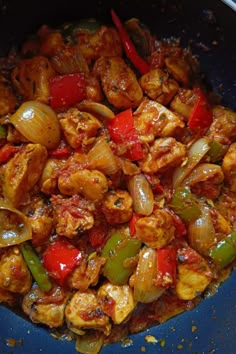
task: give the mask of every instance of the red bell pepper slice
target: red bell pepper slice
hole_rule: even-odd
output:
[[[50,100],[50,104],[53,109],[69,107],[79,102],[84,99],[85,99],[86,95],[86,81],[84,73],[77,73],[75,74],[61,75],[54,77],[49,80]]]
[[[135,213],[133,213],[133,215],[130,221],[129,222],[129,226],[130,234],[132,237],[135,236],[136,230],[136,226],[135,226],[137,221],[141,216],[139,214]]]
[[[82,253],[67,240],[63,238],[59,238],[48,246],[42,257],[44,265],[48,272],[50,276],[54,279],[61,285],[63,285],[66,279],[71,273],[76,266],[80,264],[82,257]]]
[[[111,13],[112,19],[117,29],[124,49],[127,56],[133,64],[139,71],[142,75],[146,74],[150,69],[149,65],[147,63],[138,53],[128,34],[121,21],[113,9],[112,8]]]
[[[134,126],[134,121],[132,111],[131,109],[128,109],[119,113],[112,119],[108,121],[107,125],[110,135],[111,139],[117,144],[127,144],[127,151],[125,157],[129,158],[130,160],[134,161],[142,159],[144,155],[140,141],[136,130]]]
[[[212,109],[204,94],[203,93],[200,88],[194,88],[194,91],[198,98],[190,114],[190,116],[188,122],[188,126],[193,129],[203,129],[201,130],[208,128],[211,124],[213,120],[213,114]]]
[[[71,149],[69,147],[65,146],[66,147],[61,147],[55,150],[49,152],[49,154],[51,157],[58,158],[63,158],[67,157],[71,155]]]
[[[157,250],[157,279],[155,283],[156,284],[158,284],[164,288],[169,287],[174,285],[176,281],[177,263],[177,252],[175,247],[171,245]]]
[[[20,150],[20,147],[9,144],[5,144],[4,146],[0,148],[0,164],[7,162],[14,154]]]

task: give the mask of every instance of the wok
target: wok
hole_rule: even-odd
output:
[[[235,44],[236,22],[236,13],[223,2],[215,0],[202,1],[172,0],[167,1],[149,0],[118,0],[112,4],[107,0],[88,1],[83,2],[69,0],[61,2],[50,0],[43,0],[36,2],[29,0],[0,0],[0,56],[5,55],[12,45],[21,43],[29,33],[34,32],[43,22],[54,26],[66,21],[73,21],[79,18],[96,17],[106,22],[110,20],[109,9],[113,6],[123,20],[133,17],[138,17],[154,31],[159,38],[172,36],[181,38],[182,46],[190,46],[201,62],[202,74],[205,78],[206,83],[216,91],[222,98],[222,104],[236,109],[236,53]],[[215,353],[223,353],[234,354],[236,350],[236,275],[234,271],[229,279],[220,287],[215,296],[207,298],[195,309],[178,316],[141,334],[130,336],[131,340],[127,346],[117,343],[106,347],[102,350],[102,354],[117,353],[139,353],[146,349],[147,353]],[[1,305],[0,310],[0,353],[5,354],[9,353],[20,354],[50,354],[54,352],[58,354],[75,352],[74,343],[58,341],[51,337],[45,328],[31,324],[20,316]],[[147,335],[154,335],[158,343],[153,344],[147,343],[145,339]],[[16,341],[11,348],[11,337]]]

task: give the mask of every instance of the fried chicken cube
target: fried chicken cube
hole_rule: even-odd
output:
[[[122,109],[126,109],[138,106],[141,101],[143,97],[143,93],[135,74],[133,71],[125,62],[121,57],[100,57],[96,62],[94,68],[94,73],[100,78],[104,92],[110,104],[117,108]]]

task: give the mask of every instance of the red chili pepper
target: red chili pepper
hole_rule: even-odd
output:
[[[84,73],[77,73],[75,74],[62,75],[51,78],[49,82],[50,94],[50,104],[53,109],[68,107],[81,101],[86,97],[86,81]]]
[[[131,108],[117,114],[113,119],[109,120],[107,127],[109,131],[111,138],[115,143],[120,144],[127,144],[127,152],[124,156],[133,161],[139,160],[143,158],[144,154],[142,148],[138,135],[134,126],[134,121],[132,112]]]
[[[212,109],[204,94],[203,93],[200,88],[194,88],[194,92],[198,97],[196,102],[190,114],[190,116],[188,122],[188,126],[193,129],[204,129],[208,128],[211,124],[213,120],[213,114]]]
[[[173,246],[168,246],[157,250],[157,283],[163,287],[169,287],[174,285],[176,281],[177,262],[176,261],[177,252],[175,247]]]
[[[137,221],[141,216],[139,214],[135,213],[133,213],[133,215],[130,221],[129,222],[129,226],[130,234],[132,237],[135,236],[136,231],[136,227],[135,226]]]
[[[62,238],[58,238],[55,242],[48,246],[42,257],[44,265],[48,272],[50,276],[56,280],[60,285],[63,285],[66,279],[73,270],[81,261],[82,257],[82,253],[67,240]]]
[[[111,13],[112,19],[117,29],[124,49],[127,56],[133,64],[139,71],[142,75],[146,74],[150,69],[149,65],[146,62],[138,53],[128,34],[121,21],[113,9],[112,8]]]
[[[0,164],[7,162],[14,154],[20,150],[20,147],[9,144],[5,144],[4,146],[0,148]]]

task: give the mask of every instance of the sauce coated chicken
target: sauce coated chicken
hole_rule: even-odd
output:
[[[236,260],[236,181],[235,177],[236,157],[236,112],[208,100],[210,96],[198,76],[199,68],[195,58],[176,41],[157,40],[147,28],[135,18],[123,24],[112,10],[112,25],[106,25],[92,19],[54,29],[45,25],[25,43],[15,57],[14,66],[1,65],[0,77],[0,303],[21,308],[31,321],[68,334],[76,340],[76,350],[80,352],[84,342],[95,342],[95,352],[99,352],[103,344],[118,341],[130,334],[145,330],[197,305],[213,285],[219,285],[230,273]],[[132,43],[130,37],[139,40]]]

